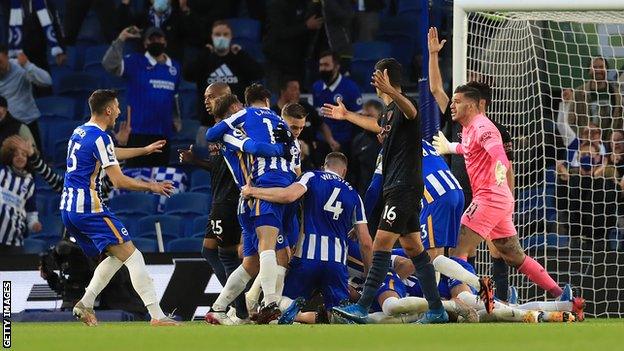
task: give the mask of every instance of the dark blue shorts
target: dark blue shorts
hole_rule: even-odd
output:
[[[100,213],[79,213],[62,210],[61,217],[64,225],[70,235],[74,237],[87,256],[96,256],[105,251],[108,246],[120,244],[131,240],[130,236],[127,230],[118,218],[108,210]]]
[[[285,282],[283,295],[293,299],[301,296],[307,300],[311,298],[313,292],[317,290],[323,295],[326,308],[330,309],[335,306],[339,306],[343,300],[347,300],[349,296],[347,267],[343,264],[336,262],[327,262],[303,259],[294,256],[290,264],[290,268],[286,277]]]
[[[453,190],[436,199],[430,205],[423,199],[423,208],[420,214],[421,240],[425,249],[435,248],[454,247],[457,245],[457,241],[464,204],[464,195],[462,190]]]

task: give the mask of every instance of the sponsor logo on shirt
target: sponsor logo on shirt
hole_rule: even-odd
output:
[[[175,83],[171,81],[164,80],[158,79],[150,79],[149,82],[155,90],[156,89],[161,89],[174,91],[175,89]]]
[[[224,63],[213,72],[210,75],[207,80],[207,84],[213,84],[211,83],[221,82],[229,84],[235,84],[239,82],[239,80],[237,76],[233,74],[229,67]]]

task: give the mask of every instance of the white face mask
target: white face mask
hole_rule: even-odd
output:
[[[224,36],[213,36],[212,39],[215,50],[220,51],[225,51],[229,49],[231,40],[228,38]]]
[[[153,7],[156,12],[166,12],[169,8],[169,0],[154,0]]]

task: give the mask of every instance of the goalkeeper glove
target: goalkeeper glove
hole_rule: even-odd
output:
[[[507,168],[503,165],[501,161],[497,161],[494,172],[495,174],[496,183],[499,187],[500,186],[507,181],[506,180]]]
[[[438,134],[433,136],[432,145],[440,155],[446,154],[456,154],[457,143],[450,143],[443,133],[439,130]]]

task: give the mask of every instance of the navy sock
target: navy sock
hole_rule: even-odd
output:
[[[415,267],[415,275],[418,279],[424,296],[428,303],[430,310],[438,310],[443,308],[438,289],[435,274],[435,270],[426,251],[424,251],[411,259]]]
[[[202,247],[201,255],[204,257],[211,267],[214,273],[217,277],[222,286],[225,286],[227,279],[226,273],[224,268],[219,258],[218,249],[211,249],[204,247]]]
[[[508,267],[505,261],[501,258],[492,258],[491,274],[496,287],[495,292],[495,297],[503,301],[507,301],[508,297],[508,289],[509,285],[508,272]]]
[[[219,257],[224,268],[227,276],[228,277],[238,268],[241,263],[236,250],[219,248]],[[248,313],[244,297],[244,294],[240,294],[233,303],[238,318],[244,319],[248,318]]]
[[[360,298],[358,304],[368,310],[372,304],[379,288],[390,268],[391,264],[391,253],[387,251],[373,251],[372,267],[370,269]]]

